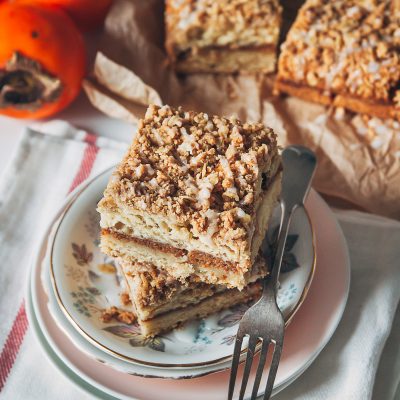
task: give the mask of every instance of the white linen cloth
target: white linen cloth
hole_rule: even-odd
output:
[[[16,400],[38,399],[92,399],[93,397],[82,392],[66,379],[47,359],[27,324],[23,304],[31,257],[40,237],[51,217],[56,211],[71,188],[84,178],[95,175],[118,161],[127,145],[104,138],[95,139],[65,123],[54,121],[43,127],[46,133],[41,133],[30,130],[26,131],[11,164],[0,182],[0,258],[1,262],[0,285],[0,398]],[[400,313],[396,312],[400,296],[400,222],[352,211],[336,211],[349,246],[352,266],[350,295],[343,318],[331,341],[307,371],[294,383],[276,396],[276,400],[302,399],[389,400],[399,398],[397,393],[400,377]],[[174,400],[165,393],[164,400]]]

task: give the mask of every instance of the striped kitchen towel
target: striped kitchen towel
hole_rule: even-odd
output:
[[[95,175],[118,162],[126,148],[127,144],[100,137],[75,128],[65,122],[53,121],[40,126],[41,132],[31,129],[26,129],[12,162],[0,181],[0,316],[0,397],[10,399],[82,399],[86,397],[57,372],[38,345],[28,325],[24,297],[33,254],[40,238],[51,218],[60,206],[67,195],[84,180]]]

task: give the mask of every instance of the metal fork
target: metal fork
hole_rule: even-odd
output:
[[[262,341],[260,356],[251,396],[251,400],[256,399],[270,345],[275,345],[263,400],[270,399],[281,355],[284,335],[285,322],[276,300],[278,285],[278,279],[290,223],[294,210],[298,207],[303,206],[310,187],[316,164],[315,154],[310,150],[301,146],[289,146],[282,152],[283,173],[281,199],[281,207],[282,211],[276,251],[271,275],[264,280],[262,298],[246,311],[240,323],[235,343],[229,385],[228,400],[232,400],[240,357],[243,338],[249,336],[246,360],[239,396],[239,400],[243,400],[251,369],[258,341]]]

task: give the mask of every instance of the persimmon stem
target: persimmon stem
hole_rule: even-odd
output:
[[[26,71],[12,71],[14,72],[6,73],[0,81],[0,95],[4,103],[7,103],[11,105],[25,104],[34,102],[38,100],[43,89],[40,84],[40,82],[35,81],[35,80],[31,73]]]
[[[60,80],[45,71],[37,62],[26,57],[16,52],[7,64],[6,68],[0,71],[0,108],[9,106],[14,107],[32,110],[39,108],[43,103],[55,101],[60,95],[62,88]]]

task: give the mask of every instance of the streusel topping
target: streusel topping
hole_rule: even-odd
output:
[[[356,97],[387,103],[394,103],[400,108],[400,11],[393,7],[394,2],[390,0],[308,0],[302,7],[286,41],[282,46],[282,52],[279,61],[279,79],[309,86],[336,93],[347,93]]]
[[[213,46],[227,46],[233,48],[247,46],[275,45],[278,39],[281,17],[281,8],[278,0],[221,0],[217,1],[211,0],[167,0],[166,16],[168,41],[172,42],[176,50],[180,51],[190,48],[201,48]]]
[[[172,277],[162,270],[160,270],[147,263],[135,265],[136,269],[135,275],[138,280],[135,290],[136,302],[140,303],[143,306],[157,305],[170,299],[176,294],[192,288],[203,289],[201,288],[215,290],[217,287],[201,282],[197,276],[191,276],[187,278],[183,282]]]
[[[210,236],[219,231],[236,229],[237,238],[245,236],[261,194],[268,186],[276,174],[280,164],[277,142],[277,138],[273,131],[260,123],[243,123],[233,117],[229,119],[208,115],[204,113],[186,112],[181,109],[173,109],[168,106],[159,107],[150,105],[144,119],[140,121],[137,135],[127,154],[117,169],[107,188],[104,196],[113,198],[116,203],[153,214],[166,216],[198,233],[206,232]]]

